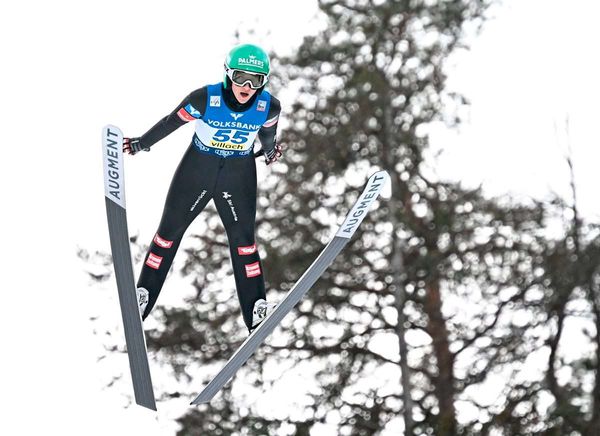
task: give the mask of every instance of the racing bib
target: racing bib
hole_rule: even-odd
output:
[[[201,152],[213,154],[223,157],[237,157],[248,156],[252,151],[254,142],[258,132],[267,119],[271,97],[269,93],[264,91],[257,97],[250,108],[242,112],[233,111],[225,104],[222,94],[222,84],[218,83],[207,87],[208,91],[207,106],[203,117],[196,120],[194,144]]]

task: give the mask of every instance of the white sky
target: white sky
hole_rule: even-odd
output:
[[[600,202],[596,201],[596,190],[600,177],[597,167],[600,157],[596,130],[597,106],[600,96],[600,64],[596,61],[598,30],[594,20],[600,10],[600,3],[589,0],[561,1],[526,0],[504,0],[505,8],[495,9],[495,18],[486,24],[484,32],[473,42],[471,52],[455,56],[450,64],[456,66],[448,84],[467,96],[472,103],[466,115],[466,123],[456,132],[445,131],[431,137],[435,146],[444,150],[441,162],[446,174],[458,174],[469,184],[482,183],[493,195],[507,192],[522,193],[542,198],[551,190],[570,198],[568,172],[564,156],[570,142],[574,158],[579,200],[586,216],[597,218],[600,214]],[[569,135],[564,129],[569,118]]]
[[[138,136],[174,107],[190,90],[220,79],[223,56],[234,41],[232,31],[255,23],[257,35],[249,40],[283,51],[297,46],[314,10],[315,2],[263,1],[253,12],[246,1],[232,0],[211,4],[188,0],[172,3],[149,1],[44,2],[33,0],[0,5],[0,119],[3,127],[2,224],[4,247],[0,255],[0,264],[5,273],[3,309],[0,315],[0,336],[3,347],[0,375],[0,434],[84,434],[91,435],[122,434],[126,427],[151,436],[164,434],[172,424],[140,408],[123,409],[120,389],[101,390],[107,376],[95,370],[98,347],[88,317],[104,304],[89,285],[75,254],[77,247],[109,250],[104,208],[100,135],[103,124],[118,124],[127,135]],[[561,130],[568,115],[571,121],[570,141],[575,154],[580,198],[587,216],[596,217],[600,212],[595,193],[600,178],[595,166],[600,160],[595,117],[600,96],[600,69],[593,61],[600,32],[595,20],[600,11],[599,3],[591,0],[506,0],[469,52],[453,57],[450,84],[472,101],[465,124],[456,133],[437,126],[432,137],[434,147],[444,149],[439,161],[442,175],[460,176],[470,184],[483,182],[492,193],[514,192],[543,196],[549,188],[566,193],[568,178],[561,156],[567,143],[563,132],[557,140],[554,124]],[[129,229],[148,240],[157,225],[170,178],[192,133],[184,127],[148,152],[127,161]]]

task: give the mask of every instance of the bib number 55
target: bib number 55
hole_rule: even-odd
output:
[[[213,136],[213,140],[220,142],[230,142],[234,144],[242,144],[247,142],[250,132],[237,130],[227,129],[218,129]]]

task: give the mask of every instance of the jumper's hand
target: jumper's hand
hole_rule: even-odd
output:
[[[263,153],[265,157],[265,163],[268,165],[276,161],[283,155],[282,146],[276,143],[275,147],[270,150],[267,150],[263,151]]]
[[[123,151],[128,154],[133,155],[140,151],[150,151],[150,147],[145,147],[141,144],[139,136],[134,138],[123,138]]]

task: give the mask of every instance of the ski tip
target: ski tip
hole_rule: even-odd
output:
[[[121,131],[118,127],[111,125],[106,125],[102,131],[102,146],[104,174],[105,197],[124,209],[126,209],[124,181],[124,162],[122,145],[123,143],[123,135]]]
[[[380,170],[372,174],[369,178],[368,183],[371,183],[376,182],[385,184],[386,183],[390,180],[390,177],[388,172],[384,170]]]
[[[380,196],[385,199],[390,199],[392,196],[392,188],[391,179],[389,173],[386,171],[379,171],[372,176],[372,177],[378,174],[382,181],[383,179],[383,184],[382,188],[380,192]]]
[[[391,190],[390,176],[388,172],[383,170],[373,173],[369,178],[367,184],[372,185],[375,183],[379,184],[381,187],[379,194],[382,198],[389,199],[391,198],[392,191]]]
[[[111,131],[122,135],[122,132],[120,128],[112,124],[107,124],[103,127],[102,132],[103,130],[103,135],[104,137],[106,131]]]
[[[388,183],[390,179],[389,174],[385,171],[378,171],[370,176],[362,193],[346,217],[335,236],[343,238],[350,239],[364,218],[371,205],[375,202],[381,191]]]

